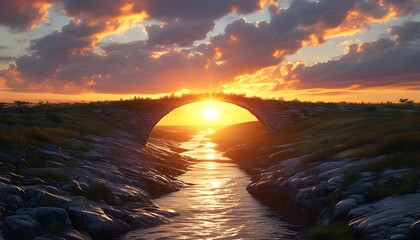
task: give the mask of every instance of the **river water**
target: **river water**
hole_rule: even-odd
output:
[[[139,229],[125,235],[123,239],[298,239],[299,234],[294,227],[282,220],[275,214],[275,210],[263,205],[246,191],[246,187],[251,178],[228,158],[224,157],[222,152],[217,151],[214,144],[209,137],[213,130],[199,131],[191,140],[183,143],[181,147],[189,150],[182,154],[198,159],[188,172],[178,177],[188,185],[179,191],[161,197],[154,200],[159,206],[176,210],[180,215],[173,218],[171,223],[149,228]]]

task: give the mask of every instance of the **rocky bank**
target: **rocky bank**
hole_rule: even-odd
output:
[[[84,135],[84,141],[89,141],[89,149],[84,151],[64,149],[53,144],[45,143],[37,147],[31,147],[19,150],[5,149],[0,150],[1,173],[0,178],[0,239],[111,239],[136,228],[155,225],[167,222],[168,218],[178,214],[172,210],[158,208],[151,199],[161,194],[178,190],[183,184],[174,177],[185,171],[189,163],[187,158],[181,156],[172,150],[178,146],[173,142],[152,139],[145,148],[139,144],[133,134],[121,129],[117,129],[100,135]],[[81,140],[69,138],[65,141],[76,143]],[[0,128],[9,128],[12,126],[3,124]],[[26,128],[13,125],[13,128]]]
[[[264,133],[264,127],[256,123],[251,123],[224,129],[214,136],[214,140],[219,143],[221,148],[244,169],[252,176],[252,181],[247,187],[248,191],[256,197],[273,200],[284,208],[293,208],[301,215],[313,221],[307,234],[314,239],[420,239],[420,161],[419,154],[420,144],[419,133],[420,125],[419,112],[389,111],[372,114],[364,112],[363,108],[357,106],[345,111],[339,110],[328,117],[322,115],[315,119],[304,121],[274,136],[270,136]],[[383,116],[387,116],[386,122]]]

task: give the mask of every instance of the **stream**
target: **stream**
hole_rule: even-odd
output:
[[[268,207],[254,198],[247,192],[246,187],[250,181],[250,177],[228,158],[216,149],[216,145],[209,137],[213,132],[212,130],[200,131],[189,141],[182,143],[181,147],[189,150],[182,154],[196,159],[190,170],[178,178],[185,182],[186,186],[179,191],[154,199],[155,203],[162,207],[176,210],[180,215],[172,218],[170,223],[154,227],[139,229],[128,233],[121,239],[299,239],[300,234],[296,227],[282,220],[273,208]]]

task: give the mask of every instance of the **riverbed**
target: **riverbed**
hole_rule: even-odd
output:
[[[154,199],[155,203],[164,208],[169,208],[178,212],[179,216],[172,218],[170,223],[154,227],[135,230],[125,235],[120,239],[300,239],[298,228],[281,219],[274,208],[268,207],[254,198],[245,190],[250,181],[250,177],[221,152],[216,149],[216,144],[208,137],[215,131],[211,130],[198,131],[193,138],[181,144],[181,148],[188,149],[182,154],[196,159],[190,170],[178,178],[186,183],[184,188],[179,191]]]

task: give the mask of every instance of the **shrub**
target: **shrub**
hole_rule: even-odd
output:
[[[63,120],[60,116],[55,113],[49,112],[51,113],[47,113],[46,117],[48,117],[46,118],[52,122],[57,123],[62,123],[63,121]]]
[[[415,175],[417,174],[406,174],[402,179],[391,177],[385,178],[382,184],[376,184],[375,188],[372,191],[370,197],[371,200],[376,200],[381,199],[388,196],[395,195],[401,195],[413,192],[417,189],[417,182],[420,178]]]

